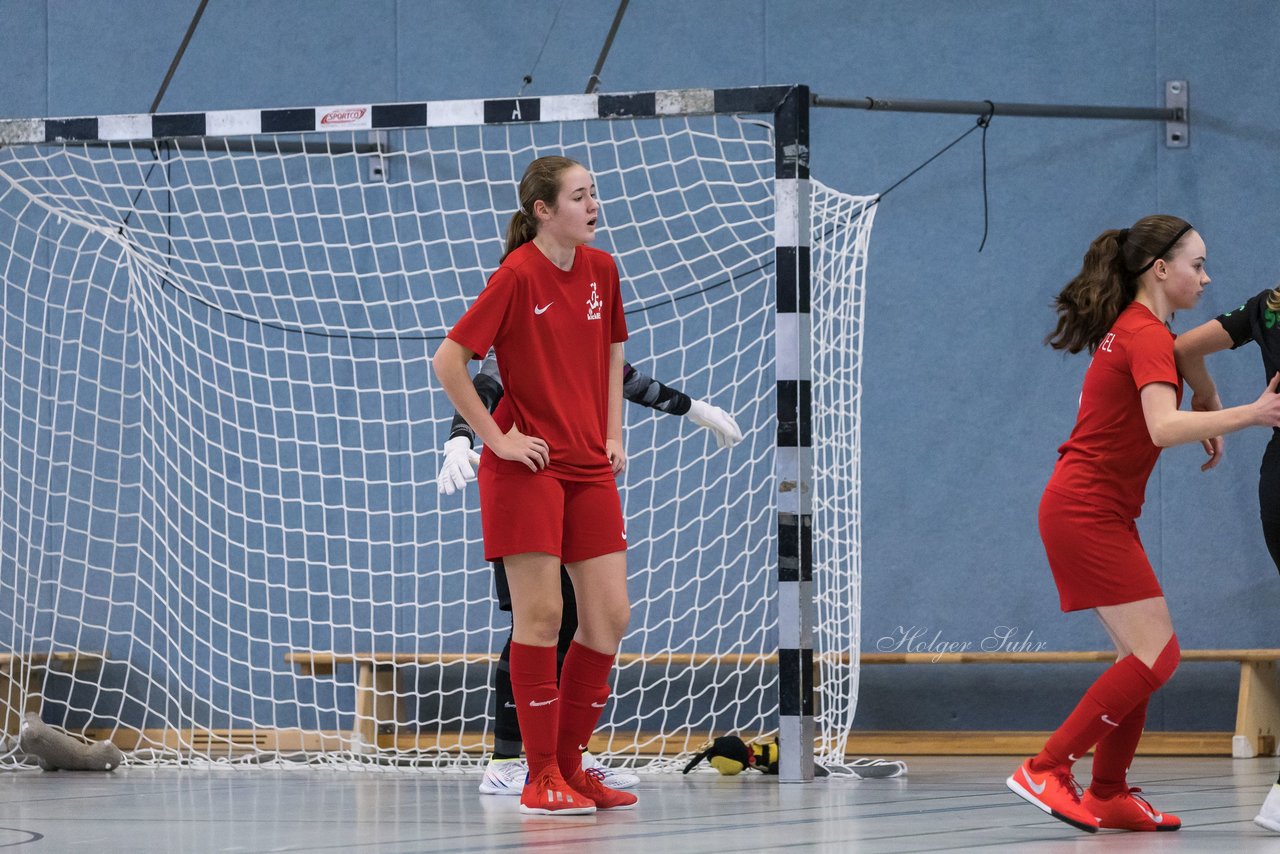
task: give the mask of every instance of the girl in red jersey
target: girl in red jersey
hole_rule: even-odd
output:
[[[1239,347],[1251,341],[1257,344],[1266,376],[1280,372],[1280,287],[1265,290],[1253,296],[1237,309],[1225,313],[1180,336],[1174,346],[1179,369],[1197,397],[1206,400],[1212,408],[1221,408],[1216,387],[1205,366],[1205,357],[1211,353]],[[1266,544],[1275,565],[1280,570],[1280,431],[1274,431],[1263,455],[1258,486],[1260,517]],[[1273,832],[1280,833],[1280,777],[1265,798],[1255,823]]]
[[[1094,356],[1084,378],[1077,421],[1069,439],[1059,449],[1059,459],[1039,505],[1040,531],[1064,612],[1093,608],[1116,647],[1117,662],[1100,676],[1040,752],[1022,764],[1006,782],[1013,792],[1051,815],[1080,829],[1177,830],[1179,818],[1159,812],[1127,785],[1126,774],[1144,727],[1149,696],[1170,678],[1179,661],[1179,648],[1162,591],[1139,540],[1135,522],[1142,505],[1147,480],[1162,447],[1200,441],[1210,455],[1206,468],[1218,462],[1222,435],[1249,426],[1280,426],[1280,395],[1276,395],[1277,376],[1255,403],[1224,410],[1197,396],[1190,412],[1179,410],[1182,383],[1174,362],[1174,338],[1166,324],[1173,311],[1193,308],[1207,283],[1204,240],[1188,223],[1174,216],[1145,216],[1129,229],[1107,230],[1092,242],[1079,273],[1056,298],[1058,324],[1046,342],[1073,354],[1087,348]],[[1077,788],[1071,768],[1093,747],[1093,781],[1085,794]]]
[[[593,239],[599,210],[590,173],[572,159],[552,156],[533,160],[519,182],[519,209],[511,219],[502,263],[478,298],[449,333],[432,360],[435,373],[454,405],[485,443],[478,474],[485,558],[505,563],[513,611],[510,665],[512,686],[530,770],[519,806],[524,813],[577,814],[633,807],[636,795],[608,788],[582,769],[581,759],[610,692],[608,680],[629,616],[626,582],[626,534],[615,477],[626,465],[621,429],[623,345],[627,335],[616,265],[610,255],[584,245]],[[466,366],[469,359],[482,357],[493,347],[506,393],[492,417],[475,391]],[[557,678],[556,644],[563,608],[559,572],[564,563],[579,601],[590,605],[579,612],[579,627]]]

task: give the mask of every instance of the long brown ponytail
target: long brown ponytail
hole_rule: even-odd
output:
[[[1136,297],[1138,277],[1160,258],[1167,258],[1191,229],[1191,225],[1181,218],[1167,215],[1153,215],[1142,218],[1128,229],[1107,230],[1094,239],[1085,255],[1081,270],[1060,292],[1053,303],[1059,317],[1055,329],[1044,339],[1049,346],[1075,354],[1086,348],[1092,354],[1124,308]]]
[[[549,208],[554,210],[559,192],[561,174],[580,163],[566,157],[553,155],[538,158],[531,162],[523,174],[518,189],[519,207],[509,223],[503,259],[520,246],[533,240],[537,233],[538,222],[534,214],[534,202],[541,201]]]

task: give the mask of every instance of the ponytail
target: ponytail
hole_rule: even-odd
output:
[[[571,167],[582,165],[572,159],[560,156],[543,156],[532,161],[526,169],[519,184],[519,208],[513,216],[508,226],[503,260],[516,249],[534,239],[538,230],[538,222],[534,215],[535,202],[541,201],[550,209],[554,210],[559,192],[561,175]]]
[[[1080,272],[1063,288],[1053,303],[1058,316],[1056,327],[1044,340],[1053,348],[1075,354],[1086,348],[1091,355],[1121,313],[1136,296],[1138,280],[1157,260],[1169,256],[1192,226],[1180,218],[1164,215],[1153,215],[1141,219],[1130,228],[1104,231],[1091,244],[1085,255]]]
[[[506,238],[506,246],[502,259],[503,260],[513,251],[520,246],[533,240],[537,233],[536,220],[522,210],[517,210],[513,216],[508,226]]]
[[[1045,340],[1050,347],[1074,354],[1086,348],[1092,353],[1121,312],[1136,295],[1136,283],[1126,274],[1119,230],[1107,230],[1094,240],[1085,255],[1081,270],[1063,289],[1055,299],[1054,306],[1058,316],[1056,327]]]

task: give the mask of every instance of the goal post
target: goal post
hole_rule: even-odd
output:
[[[452,409],[430,376],[429,356],[496,267],[520,174],[533,157],[558,152],[582,161],[595,177],[603,209],[597,244],[618,259],[632,335],[626,355],[641,371],[733,414],[747,438],[723,451],[690,421],[627,405],[629,469],[621,486],[628,522],[632,622],[621,648],[613,698],[591,747],[615,763],[675,770],[712,735],[781,739],[781,780],[811,780],[816,762],[839,773],[857,700],[861,334],[867,246],[876,199],[836,192],[809,177],[809,90],[802,85],[170,114],[0,120],[0,468],[0,662],[7,735],[0,768],[22,764],[13,727],[20,710],[39,709],[47,722],[122,745],[130,762],[283,761],[398,767],[474,768],[492,747],[490,681],[510,620],[496,609],[480,542],[476,486],[450,498],[436,494],[435,476]]]
[[[778,500],[777,582],[779,623],[779,743],[788,745],[814,744],[812,510],[811,352],[811,303],[808,139],[809,135],[809,88],[795,86],[774,109],[776,192],[775,214],[777,438],[776,492]],[[785,782],[812,780],[814,769],[813,757],[808,751],[780,751],[780,779]]]

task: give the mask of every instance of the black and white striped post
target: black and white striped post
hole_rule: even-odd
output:
[[[809,173],[808,156],[810,95],[807,86],[792,87],[775,111],[776,176],[775,211],[776,299],[777,460],[775,477],[778,519],[779,700],[780,781],[805,782],[813,780],[815,729],[813,671],[813,633],[814,617],[811,508],[812,484],[810,264]]]

